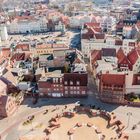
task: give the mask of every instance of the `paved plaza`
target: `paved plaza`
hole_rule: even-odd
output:
[[[109,112],[114,112],[120,120],[122,120],[126,126],[125,131],[130,137],[129,139],[132,140],[139,140],[140,134],[140,128],[138,124],[136,130],[132,130],[132,127],[140,122],[140,109],[136,107],[122,106],[109,104],[101,102],[98,98],[95,88],[92,87],[94,87],[92,84],[92,77],[91,79],[89,75],[89,96],[86,98],[59,98],[55,99],[49,98],[44,99],[46,98],[39,99],[38,103],[35,105],[32,104],[32,99],[30,98],[26,99],[24,103],[20,106],[15,114],[16,115],[11,116],[11,117],[0,120],[0,132],[4,134],[5,136],[5,140],[16,140],[18,139],[20,134],[19,133],[17,130],[22,128],[19,128],[19,125],[26,120],[28,116],[30,116],[34,114],[42,114],[43,111],[47,109],[52,110],[58,107],[59,109],[54,112],[52,112],[48,113],[45,117],[45,120],[49,120],[53,115],[54,114],[62,112],[62,108],[63,110],[66,104],[70,108],[72,108],[78,100],[81,104],[87,105],[92,104],[90,105],[94,105],[98,108],[99,106],[100,108]],[[40,117],[40,121],[41,120],[44,118]],[[81,132],[84,130],[80,130]]]

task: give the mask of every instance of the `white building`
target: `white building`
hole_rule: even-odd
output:
[[[116,26],[116,19],[114,17],[110,16],[103,16],[100,21],[101,28],[106,31],[112,31],[114,27],[115,24]]]
[[[82,28],[82,25],[83,27],[84,23],[91,22],[92,19],[93,18],[87,15],[85,16],[73,16],[69,18],[69,21],[70,27],[75,28],[79,27]]]
[[[55,31],[65,31],[65,26],[60,20],[59,23],[55,25]]]
[[[89,58],[90,54],[92,50],[101,50],[101,49],[106,47],[106,44],[104,43],[104,39],[95,40],[93,39],[88,40],[86,39],[82,39],[81,42],[81,50],[84,56]]]
[[[21,20],[21,18],[13,20],[11,23],[8,23],[7,28],[9,33],[27,33],[42,32],[47,31],[47,21],[44,17],[40,18],[37,18],[39,19],[32,17],[34,18],[22,18]]]
[[[31,86],[31,83],[29,82],[19,82],[17,86],[18,86],[20,90],[25,91],[29,90]]]
[[[133,50],[136,46],[136,39],[126,39],[122,40],[119,38],[111,36],[106,36],[106,38],[104,39],[95,39],[97,38],[89,39],[81,39],[81,49],[84,56],[89,58],[90,54],[91,51],[94,50],[101,50],[103,48],[115,48],[117,52],[120,48],[122,48],[125,54],[126,55],[132,51],[130,50]]]
[[[98,66],[96,70],[96,74],[98,74],[102,72],[105,72],[113,70],[114,68],[112,65],[112,63],[107,62],[104,60],[97,60],[97,64]]]
[[[4,41],[8,39],[8,35],[6,26],[5,25],[1,25],[0,28],[0,37],[2,41]]]

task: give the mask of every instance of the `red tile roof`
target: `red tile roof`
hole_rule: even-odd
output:
[[[93,50],[91,53],[91,63],[94,64],[96,60],[101,60],[101,50]]]
[[[125,57],[126,57],[122,48],[120,48],[117,53],[116,55],[118,59],[118,63],[122,61],[121,60]]]
[[[36,49],[43,49],[52,48],[52,44],[38,44],[36,47]]]
[[[133,49],[127,56],[128,59],[132,65],[134,65],[138,59],[140,55],[140,50],[136,49]]]
[[[11,52],[10,49],[11,48],[2,48],[1,51],[1,56],[6,57],[10,57]]]
[[[95,28],[96,27],[100,27],[100,23],[91,22],[89,23],[85,23],[84,25],[88,27],[94,27]]]
[[[124,64],[127,64],[130,70],[131,68],[132,70],[132,65],[130,61],[129,61],[127,57],[124,53],[122,49],[123,48],[120,48],[117,53],[118,63],[119,67],[121,67],[121,64],[124,68]]]
[[[95,32],[93,33],[97,32],[95,33],[101,33],[103,31],[101,30],[103,29],[99,28],[95,27],[97,28],[93,28],[91,29]]]
[[[92,29],[91,28],[87,28],[87,33],[82,34],[82,39],[87,39],[94,38],[94,33]]]
[[[15,60],[16,61],[25,60],[25,53],[16,53],[11,57],[11,61]]]
[[[95,38],[98,39],[105,39],[105,34],[95,34]]]
[[[88,82],[88,75],[86,74],[72,73],[65,73],[64,76],[64,83],[65,87],[66,86],[70,86],[70,83],[72,80],[73,84],[72,86],[76,86],[77,85],[76,81],[79,81],[80,83],[79,87],[80,86],[87,86]],[[66,80],[67,82],[67,84],[65,86],[65,82]]]
[[[16,16],[15,18],[18,20],[33,20],[35,18],[32,16]]]
[[[29,51],[30,50],[29,45],[30,44],[18,44],[15,49],[17,49],[15,50],[19,49],[23,51]]]
[[[104,84],[111,85],[120,85],[120,86],[125,84],[125,75],[121,74],[102,74],[101,76],[101,80],[103,81],[100,81]]]

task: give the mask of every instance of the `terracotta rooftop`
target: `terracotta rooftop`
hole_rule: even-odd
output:
[[[116,55],[118,59],[118,63],[125,57],[126,57],[122,48],[120,48],[117,53]]]
[[[99,27],[100,28],[94,27],[92,28],[91,28],[94,32],[95,33],[101,33],[102,31],[103,30]]]
[[[16,50],[19,49],[21,49],[23,51],[29,51],[30,50],[29,45],[30,44],[19,44],[16,46]]]
[[[98,39],[105,39],[105,34],[101,34],[103,33],[99,34],[95,34],[95,38]]]
[[[71,73],[67,73],[65,74],[64,75],[64,81],[66,81],[67,81],[67,84],[65,84],[65,82],[64,83],[65,85],[70,86],[70,82],[73,81],[73,87],[75,85],[76,86],[77,85],[76,81],[79,81],[80,82],[79,86],[87,86],[88,80],[87,74]]]
[[[85,23],[84,25],[88,27],[94,27],[95,28],[96,27],[100,27],[100,23],[91,22],[89,23]]]
[[[1,51],[1,56],[6,57],[10,57],[11,52],[10,49],[11,48],[2,48]]]
[[[16,61],[25,60],[25,53],[16,53],[11,57],[11,61],[16,60]]]
[[[41,49],[54,48],[67,48],[69,47],[64,44],[40,44],[36,46],[37,49]]]
[[[101,79],[104,84],[111,85],[120,85],[121,86],[125,84],[125,75],[117,74],[102,74],[101,77]]]
[[[15,19],[20,20],[33,20],[35,18],[32,16],[16,16]]]
[[[52,44],[38,44],[36,47],[36,49],[41,49],[52,48]]]
[[[94,38],[94,33],[92,29],[91,28],[87,28],[87,32],[83,34],[82,35],[82,39],[87,39]]]
[[[127,56],[128,59],[132,65],[134,65],[139,57],[140,55],[140,50],[138,49],[133,49]]]
[[[91,53],[91,60],[92,64],[95,63],[96,60],[101,60],[101,50],[93,50]]]
[[[118,63],[119,68],[120,67],[123,66],[123,68],[125,63],[126,67],[127,65],[129,69],[132,70],[132,65],[128,58],[127,57],[124,53],[122,49],[120,48],[117,53]]]

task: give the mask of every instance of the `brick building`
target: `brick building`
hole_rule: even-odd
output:
[[[7,87],[6,83],[4,83],[1,79],[0,82],[0,117],[6,117],[11,115],[16,111],[17,107],[15,100],[16,99],[10,96],[7,96],[8,85]]]
[[[132,65],[128,58],[127,57],[124,53],[123,49],[121,48],[120,48],[117,53],[118,65],[118,69],[119,67],[120,71],[125,71],[132,70]]]
[[[125,74],[101,74],[100,77],[99,91],[100,93],[99,95],[101,100],[106,102],[115,103],[122,103],[124,102],[125,86]]]
[[[42,78],[38,81],[38,86],[40,95],[50,97],[82,97],[87,96],[87,88],[88,78],[87,73],[72,73],[56,74],[52,73],[52,74]]]
[[[1,96],[0,97],[0,117],[6,117],[11,115],[16,111],[17,107],[15,101],[15,99],[13,97],[5,95]]]

